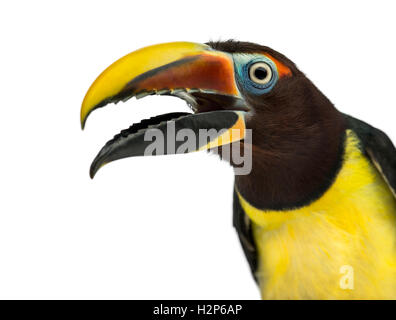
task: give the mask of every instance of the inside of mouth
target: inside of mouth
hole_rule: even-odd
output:
[[[117,96],[112,98],[112,102],[127,101],[130,97],[135,96],[139,99],[149,95],[165,95],[174,96],[185,101],[193,113],[203,113],[211,111],[228,110],[236,110],[249,111],[243,100],[236,97],[222,94],[215,92],[210,92],[198,89],[176,89],[172,90],[164,89],[162,90],[145,91],[137,94],[133,93],[128,94],[124,91]],[[138,131],[147,129],[152,126],[156,126],[164,122],[178,119],[178,118],[193,114],[186,112],[173,112],[152,117],[133,124],[129,128],[122,130],[106,143],[106,145],[112,144],[119,139],[128,137],[129,135],[136,134]]]
[[[195,113],[199,113],[211,111],[225,110],[234,110],[249,111],[243,100],[233,95],[222,94],[222,93],[210,90],[200,89],[195,89],[177,88],[178,89],[144,90],[137,92],[133,90],[123,91],[116,96],[112,98],[113,102],[123,101],[124,102],[128,100],[132,97],[139,99],[152,95],[158,95],[173,96],[181,99],[185,101],[191,110]]]

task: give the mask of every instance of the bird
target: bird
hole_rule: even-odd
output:
[[[252,274],[263,299],[396,299],[396,150],[389,137],[379,129],[340,111],[332,103],[289,58],[269,47],[249,42],[226,40],[202,44],[190,42],[173,42],[154,45],[137,50],[119,59],[102,72],[87,91],[81,107],[80,120],[83,129],[91,111],[112,103],[158,94],[178,97],[187,102],[191,112],[168,113],[143,120],[122,131],[106,143],[92,163],[90,173],[91,179],[104,164],[127,157],[181,153],[217,149],[221,157],[223,147],[236,145],[252,155],[249,173],[235,174],[233,196],[233,223]],[[185,140],[168,141],[147,153],[153,139],[147,139],[148,132],[166,134],[186,128],[197,136],[200,129],[216,129],[218,133],[203,142],[194,137],[192,147],[177,152]],[[239,166],[228,158],[236,173]]]

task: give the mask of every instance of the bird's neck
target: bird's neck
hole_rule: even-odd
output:
[[[239,203],[252,222],[252,233],[256,247],[258,260],[256,275],[260,285],[262,297],[266,299],[370,299],[374,297],[379,299],[396,297],[396,280],[394,268],[396,261],[394,246],[396,242],[396,226],[395,222],[396,202],[386,183],[361,149],[359,139],[352,130],[347,130],[342,166],[334,182],[322,197],[308,205],[294,210],[274,211],[263,211],[252,206],[238,194]],[[345,278],[345,268],[350,271]]]
[[[305,117],[296,118],[295,115],[290,115],[290,121],[279,120],[274,117],[266,122],[255,123],[251,124],[253,136],[252,153],[252,169],[249,175],[237,175],[235,180],[237,189],[244,198],[257,208],[270,210],[282,210],[300,207],[309,203],[318,198],[329,188],[341,166],[345,135],[345,127],[343,115],[337,111],[329,101],[322,96],[317,102],[318,106],[310,106],[310,110],[317,110],[317,112]]]

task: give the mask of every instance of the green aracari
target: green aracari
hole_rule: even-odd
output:
[[[89,89],[82,103],[81,114],[82,128],[93,110],[108,104],[154,94],[177,96],[186,101],[193,112],[164,114],[133,125],[108,141],[93,161],[90,172],[92,178],[104,164],[123,158],[144,155],[152,142],[144,137],[151,129],[168,135],[170,123],[176,132],[186,128],[198,135],[199,130],[216,129],[217,134],[206,140],[195,140],[195,147],[179,153],[218,148],[220,156],[224,147],[237,144],[251,153],[251,170],[246,174],[235,174],[233,209],[233,221],[246,257],[263,299],[396,299],[396,199],[396,150],[389,138],[381,131],[366,123],[338,111],[331,102],[287,57],[268,47],[247,42],[227,41],[203,44],[184,42],[166,43],[147,47],[133,52],[118,60],[101,73]],[[184,140],[165,143],[163,154],[177,153]],[[247,132],[251,132],[251,139],[247,139]],[[230,165],[237,167],[230,158]]]

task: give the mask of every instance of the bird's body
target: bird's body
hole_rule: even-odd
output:
[[[105,163],[132,156],[183,153],[229,145],[247,155],[247,170],[239,171],[240,158],[225,157],[235,169],[235,181],[233,221],[252,272],[260,288],[262,297],[268,299],[396,299],[396,150],[391,141],[382,131],[338,111],[328,98],[285,56],[266,46],[232,40],[223,42],[210,42],[204,45],[184,42],[156,45],[136,51],[115,62],[99,76],[85,96],[81,110],[81,123],[83,127],[89,114],[95,109],[112,102],[154,94],[174,95],[187,101],[194,113],[175,113],[158,116],[134,125],[118,134],[103,147],[91,165],[91,178]],[[180,137],[193,136],[193,147],[178,152],[174,147],[183,147],[184,138],[162,137],[172,131],[187,130]],[[146,133],[154,135],[152,130],[161,135],[155,140],[162,141],[161,148],[152,153],[152,135],[146,140]],[[215,134],[208,139],[196,139],[199,130],[214,130]],[[167,121],[176,129],[169,129]],[[220,156],[227,155],[220,148]]]
[[[396,297],[396,223],[395,219],[396,209],[396,201],[381,175],[359,147],[360,140],[352,130],[347,130],[343,163],[333,183],[320,198],[301,208],[279,211],[264,211],[251,206],[240,194],[238,197],[242,208],[252,221],[253,236],[258,252],[258,267],[256,273],[262,297],[266,299],[388,299]],[[343,266],[351,267],[353,284],[345,288],[341,283],[344,273]]]

